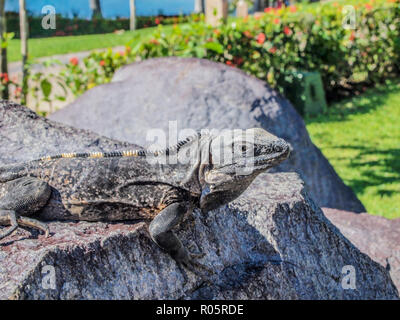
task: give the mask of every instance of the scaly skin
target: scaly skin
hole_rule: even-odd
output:
[[[21,225],[41,229],[48,235],[49,231],[47,225],[40,221],[63,220],[112,221],[143,219],[150,221],[149,230],[151,238],[178,262],[193,272],[196,267],[205,268],[195,261],[196,255],[188,253],[171,229],[181,222],[194,208],[199,208],[204,212],[217,208],[235,199],[245,190],[258,174],[279,163],[289,156],[289,147],[287,143],[262,129],[250,129],[245,131],[245,135],[240,131],[229,130],[220,135],[198,134],[180,142],[174,147],[161,151],[130,151],[103,153],[66,153],[54,156],[48,156],[26,163],[0,167],[0,223],[12,225],[0,233],[0,239],[9,235]],[[253,166],[251,171],[242,171],[249,168],[249,164]]]

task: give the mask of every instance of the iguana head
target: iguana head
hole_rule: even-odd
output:
[[[233,200],[239,196],[261,172],[263,172],[272,167],[277,165],[288,157],[290,152],[290,148],[287,142],[260,128],[254,128],[246,130],[233,130],[225,131],[218,135],[212,137],[209,146],[208,159],[207,163],[200,172],[200,182],[202,183],[203,191],[200,202],[201,208],[206,211],[216,208]]]

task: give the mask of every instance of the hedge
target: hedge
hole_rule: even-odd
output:
[[[114,53],[110,50],[103,52],[94,52],[81,63],[74,61],[67,65],[61,76],[67,86],[77,95],[81,94],[96,85],[110,81],[116,69],[125,64],[144,59],[165,56],[195,57],[208,59],[242,69],[248,73],[268,82],[271,86],[280,89],[277,79],[282,79],[287,72],[294,70],[320,71],[325,90],[332,96],[337,88],[351,82],[362,82],[368,84],[383,82],[388,78],[396,76],[400,73],[400,7],[399,0],[353,1],[357,16],[356,30],[343,28],[342,5],[330,2],[319,6],[300,5],[279,9],[267,9],[263,15],[241,19],[234,19],[221,27],[213,28],[200,22],[174,26],[172,33],[166,33],[160,25],[151,39],[137,44],[133,47],[128,46],[124,52]]]
[[[84,35],[89,34],[111,33],[117,30],[129,30],[130,26],[130,22],[128,18],[105,19],[93,19],[69,18],[58,15],[56,17],[56,29],[42,29],[42,17],[28,16],[29,34],[32,39],[33,38],[59,36]],[[168,16],[160,15],[158,16],[138,16],[136,20],[137,25],[137,29],[152,27],[162,24],[166,25],[173,24],[183,23],[187,22],[191,19],[198,19],[198,16]],[[9,12],[7,14],[7,32],[13,32],[16,38],[20,38],[19,13]]]

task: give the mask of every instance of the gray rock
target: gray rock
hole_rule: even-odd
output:
[[[370,256],[374,260],[378,262],[390,271],[391,276],[398,290],[400,290],[400,218],[391,220],[377,216],[373,216],[367,213],[357,214],[350,212],[326,208],[323,208],[323,212],[332,223],[356,246],[363,252]]]
[[[115,223],[65,222],[50,222],[49,226],[52,236],[46,240],[35,231],[19,230],[9,237],[0,241],[0,299],[212,299],[398,299],[398,293],[387,271],[356,248],[325,217],[308,195],[303,183],[296,173],[277,173],[260,176],[240,198],[228,205],[203,216],[198,210],[194,212],[194,226],[191,220],[182,223],[176,232],[186,245],[193,244],[207,254],[201,261],[217,272],[209,285],[191,273],[185,286],[183,276],[172,259],[150,240],[145,222]],[[9,139],[0,139],[0,150],[7,150],[7,145],[13,146],[5,159],[27,158],[31,150],[25,142],[29,141],[35,144],[34,137],[43,137],[53,151],[61,147],[54,142],[67,142],[71,139],[77,147],[96,141],[103,147],[119,145],[117,141],[107,140],[89,132],[81,132],[38,117],[22,107],[1,103],[0,115],[15,122],[6,121],[0,122],[0,135]],[[343,267],[350,265],[355,269],[356,289],[342,289]],[[23,133],[20,144],[14,138],[19,135],[19,126]],[[48,127],[47,137],[38,133]],[[37,155],[37,145],[31,151]]]
[[[313,144],[310,139],[302,119],[288,101],[269,88],[265,82],[250,76],[237,69],[205,60],[176,58],[169,58],[152,59],[126,66],[116,72],[112,83],[96,87],[88,91],[69,106],[51,115],[50,118],[76,127],[90,130],[118,140],[134,142],[144,146],[150,143],[145,139],[149,129],[158,128],[168,132],[169,120],[177,122],[178,130],[186,128],[198,129],[209,128],[236,128],[245,129],[253,127],[262,127],[290,142],[294,149],[291,158],[280,166],[276,171],[297,171],[306,182],[312,196],[320,206],[349,210],[364,213],[365,209],[350,188],[343,183],[327,160]]]
[[[67,125],[44,119],[28,109],[15,103],[2,100],[0,103],[0,163],[6,164],[7,163],[20,162],[39,158],[44,155],[55,154],[62,152],[73,152],[119,150],[121,149],[142,148],[137,145],[116,141],[85,130],[73,128]]]

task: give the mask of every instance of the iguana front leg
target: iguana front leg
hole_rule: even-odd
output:
[[[0,224],[6,225],[7,224],[11,224],[11,226],[7,229],[1,232],[0,233],[0,240],[6,237],[15,231],[18,227],[18,225],[15,211],[11,210],[1,210],[0,208]]]
[[[0,200],[0,224],[6,225],[11,224],[11,227],[1,232],[0,233],[0,240],[9,235],[17,229],[19,225],[35,228],[44,231],[46,238],[49,234],[49,230],[46,224],[34,219],[27,217],[42,208],[47,202],[51,193],[51,187],[45,182],[36,178],[30,177],[23,177],[21,178],[6,182],[5,186],[6,190],[5,195]]]
[[[161,211],[150,224],[149,229],[150,235],[153,241],[160,247],[171,255],[174,260],[178,263],[179,267],[183,266],[193,273],[198,274],[197,269],[205,270],[209,273],[213,273],[212,271],[195,260],[204,254],[196,254],[188,252],[179,239],[171,229],[180,223],[188,209],[187,203],[173,203]]]

